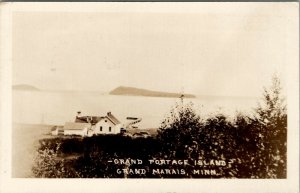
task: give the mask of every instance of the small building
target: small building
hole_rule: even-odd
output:
[[[63,129],[64,131],[64,135],[75,135],[86,136],[88,135],[88,131],[91,127],[91,124],[89,123],[84,123],[70,122],[66,122]]]
[[[53,135],[64,135],[64,131],[62,126],[54,126],[53,128],[52,126],[51,133]]]

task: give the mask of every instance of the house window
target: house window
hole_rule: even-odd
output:
[[[104,121],[107,122],[107,120]]]
[[[102,126],[100,126],[100,131],[102,131]]]
[[[111,127],[109,127],[109,132],[111,132]]]

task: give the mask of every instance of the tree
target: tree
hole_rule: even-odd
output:
[[[191,103],[184,105],[183,103],[180,105],[176,104],[175,108],[171,109],[169,116],[163,121],[159,129],[157,138],[162,144],[162,155],[168,155],[169,158],[188,158],[190,155],[192,149],[190,148],[197,143],[197,139],[200,129],[203,125],[202,121],[193,108],[193,104]]]
[[[286,178],[286,162],[287,140],[287,110],[284,97],[281,94],[282,90],[280,81],[278,77],[274,75],[272,81],[272,86],[268,89],[264,88],[263,101],[259,105],[256,111],[256,115],[254,121],[255,128],[256,128],[259,140],[257,144],[258,150],[256,154],[257,174],[259,178]]]

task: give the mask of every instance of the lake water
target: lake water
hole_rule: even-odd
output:
[[[12,106],[13,116],[13,122],[20,123],[40,124],[61,125],[68,121],[74,121],[77,111],[81,111],[83,115],[87,115],[104,116],[107,112],[111,112],[121,121],[125,121],[126,117],[130,116],[135,117],[141,117],[143,122],[139,123],[139,128],[158,128],[161,122],[175,104],[181,99],[173,98],[147,97],[133,96],[122,96],[102,94],[90,92],[56,92],[34,91],[29,91],[13,90],[13,102]],[[253,108],[257,106],[258,98],[238,97],[198,97],[191,99],[184,99],[184,103],[193,102],[195,110],[203,117],[218,113],[223,113],[228,116],[234,116],[238,112],[250,113],[253,112]]]

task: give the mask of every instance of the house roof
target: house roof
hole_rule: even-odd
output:
[[[86,123],[70,122],[66,122],[64,126],[64,130],[83,130],[84,128],[88,128],[92,125],[90,123]]]
[[[116,125],[121,123],[118,119],[109,112],[108,114],[107,112],[107,118],[110,120]]]
[[[107,114],[108,115],[104,117],[102,116],[103,117],[97,116],[76,116],[75,122],[78,123],[92,123],[90,124],[94,125],[100,121],[101,120],[105,118],[107,118],[115,125],[116,125],[121,123],[115,116],[110,113],[112,112],[108,112]]]

